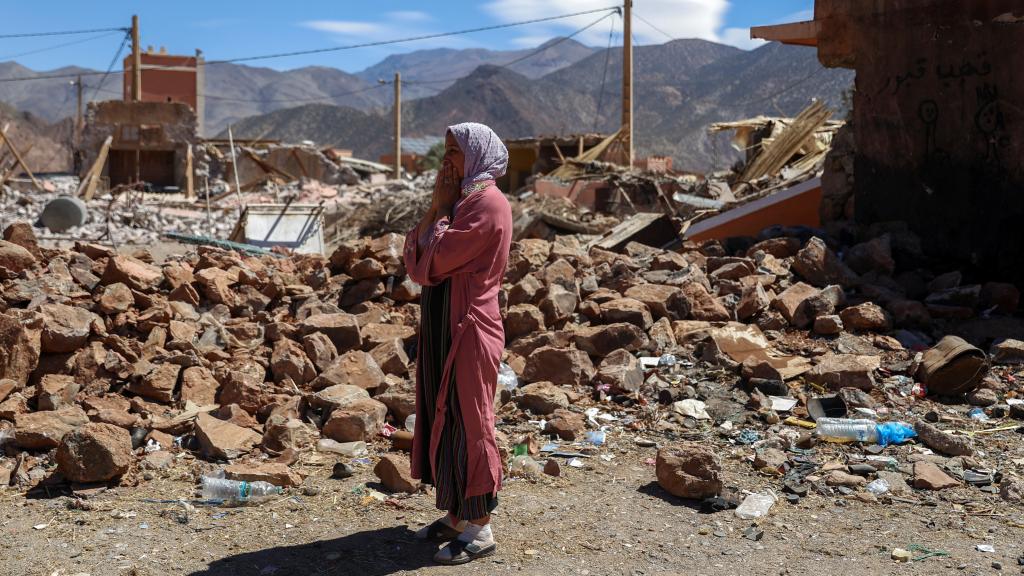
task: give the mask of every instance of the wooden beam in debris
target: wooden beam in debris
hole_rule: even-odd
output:
[[[43,192],[43,188],[25,162],[14,143],[6,132],[6,125],[4,130],[0,132],[0,145],[6,144],[9,149],[16,159],[18,164],[31,180],[36,189]]]
[[[195,198],[194,181],[193,150],[190,143],[187,148],[186,157],[186,187],[185,194],[186,198]]]
[[[243,148],[242,151],[262,169],[269,174],[277,174],[286,178],[291,182],[299,179],[286,171],[275,166],[264,160],[247,148]]]
[[[589,244],[588,248],[593,246],[612,251],[620,251],[631,241],[659,248],[666,248],[681,241],[677,228],[668,215],[661,213],[653,213],[641,212],[631,216],[603,235]]]
[[[821,101],[815,101],[798,115],[773,141],[764,145],[761,151],[745,169],[740,178],[741,181],[749,182],[764,176],[778,173],[801,147],[832,114]]]
[[[106,161],[107,157],[112,141],[112,136],[108,136],[102,145],[95,161],[80,184],[77,195],[87,201],[93,198],[99,179]]]

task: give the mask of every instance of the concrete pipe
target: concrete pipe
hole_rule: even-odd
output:
[[[41,223],[53,233],[61,233],[70,228],[83,225],[86,221],[88,214],[88,209],[85,203],[77,197],[61,196],[47,203],[40,217]]]

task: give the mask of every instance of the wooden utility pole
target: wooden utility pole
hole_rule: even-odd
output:
[[[394,109],[395,154],[394,167],[394,176],[396,180],[401,178],[402,157],[401,136],[401,80],[400,73],[396,72],[394,78],[394,98],[395,102]]]
[[[634,131],[633,120],[633,57],[631,27],[632,0],[624,0],[623,46],[622,91],[622,109],[621,136],[624,150],[626,154],[627,166],[632,169],[634,157],[633,136]]]
[[[137,15],[133,15],[131,31],[132,37],[132,88],[131,92],[132,100],[137,102],[142,100],[142,79],[141,52],[139,26],[139,20]]]
[[[83,127],[83,86],[81,76],[79,75],[75,83],[77,95],[77,108],[75,128],[75,143],[76,147],[80,146]]]

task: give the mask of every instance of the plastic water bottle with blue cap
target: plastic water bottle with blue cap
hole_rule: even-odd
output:
[[[260,501],[282,493],[282,488],[264,481],[249,482],[202,476],[202,498],[208,500],[218,500],[226,503],[241,504]]]
[[[884,446],[901,443],[910,438],[916,437],[916,433],[911,425],[901,422],[878,423],[872,420],[866,419],[821,418],[816,421],[818,436],[822,437],[842,439],[849,439],[861,442],[869,442]]]

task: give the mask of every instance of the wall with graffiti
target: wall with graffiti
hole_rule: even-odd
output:
[[[856,176],[856,215],[861,222],[902,220],[923,237],[935,255],[949,260],[951,269],[964,263],[1024,283],[1024,46],[1024,20],[996,14],[982,20],[965,12],[961,19],[930,6],[917,15],[900,14],[900,18],[878,18],[859,27],[856,61],[856,88],[853,119],[857,143]],[[967,3],[947,2],[947,6]]]

